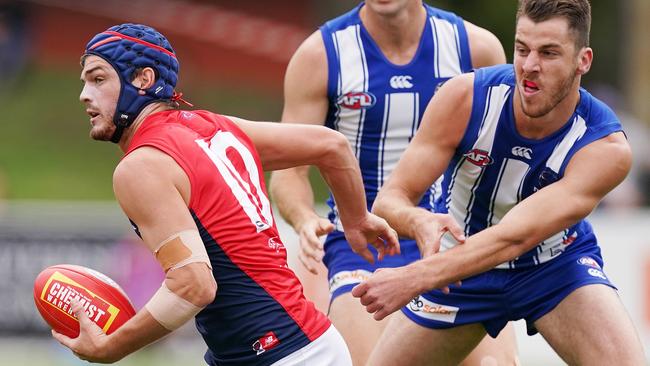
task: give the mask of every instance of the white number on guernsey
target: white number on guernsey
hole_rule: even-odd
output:
[[[209,146],[204,140],[194,140],[204,151],[208,155],[215,165],[248,217],[256,228],[258,233],[272,226],[273,222],[270,203],[267,197],[263,192],[256,163],[251,153],[231,132],[219,131],[212,139]],[[245,165],[245,172],[239,172],[228,157],[225,151],[229,148],[233,148],[238,152]]]

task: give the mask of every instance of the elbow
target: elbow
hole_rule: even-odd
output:
[[[188,265],[168,272],[167,277],[167,282],[169,289],[184,299],[197,306],[203,308],[212,303],[216,296],[217,288],[217,284],[210,269],[203,263],[192,263]]]
[[[347,156],[352,157],[354,156],[349,143],[344,135],[340,132],[328,129],[328,134],[321,141],[321,143],[324,147],[321,161],[328,163],[331,162],[341,162],[343,157]],[[355,165],[356,161],[354,161]]]
[[[212,276],[203,280],[200,284],[190,300],[191,302],[199,307],[203,308],[214,302],[215,298],[216,298],[217,286],[216,282]]]

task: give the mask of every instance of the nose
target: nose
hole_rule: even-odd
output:
[[[79,96],[79,100],[83,103],[86,103],[90,101],[90,94],[87,88],[87,84],[84,84]]]
[[[539,56],[537,52],[535,51],[530,51],[526,57],[522,66],[524,73],[528,73],[539,72],[540,68],[539,60]]]

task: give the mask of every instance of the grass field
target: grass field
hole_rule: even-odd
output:
[[[89,121],[78,98],[81,87],[78,74],[74,69],[55,71],[46,71],[34,69],[27,72],[4,88],[0,88],[0,108],[2,112],[2,127],[0,149],[0,199],[23,200],[113,200],[111,181],[113,169],[121,157],[121,152],[113,143],[98,143],[89,138]],[[215,83],[193,83],[193,89],[184,89],[186,98],[195,104],[195,109],[207,109],[222,114],[233,115],[252,120],[279,120],[281,111],[281,95],[274,96],[255,92],[248,89],[231,89]],[[321,180],[314,175],[320,201],[326,196]]]

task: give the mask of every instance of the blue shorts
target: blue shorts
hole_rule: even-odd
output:
[[[529,336],[537,333],[533,323],[552,310],[573,291],[586,285],[601,284],[617,289],[608,279],[602,269],[603,263],[598,246],[592,242],[566,251],[550,261],[537,266],[523,269],[494,269],[463,280],[461,286],[450,285],[450,293],[446,295],[439,290],[430,291],[413,299],[402,311],[406,316],[419,325],[434,329],[444,329],[472,323],[482,323],[489,335],[495,338],[508,322],[525,318]]]
[[[352,290],[352,288],[369,277],[377,268],[397,267],[406,265],[421,258],[419,248],[414,240],[400,240],[401,255],[385,256],[381,262],[377,260],[377,253],[374,247],[369,247],[375,258],[375,264],[370,263],[360,256],[352,251],[343,233],[339,231],[334,231],[327,236],[324,245],[325,254],[323,258],[323,262],[328,270],[328,277],[330,293],[330,303],[337,297]]]

